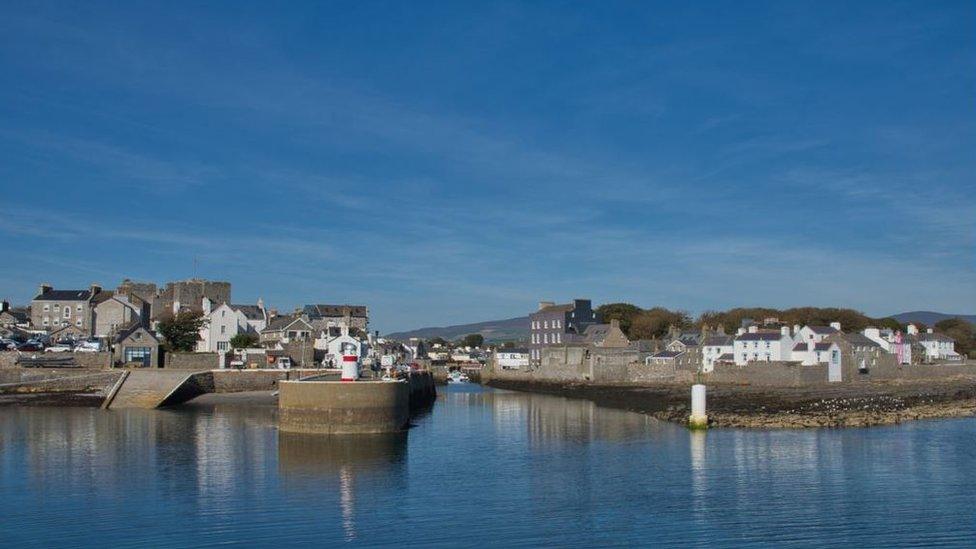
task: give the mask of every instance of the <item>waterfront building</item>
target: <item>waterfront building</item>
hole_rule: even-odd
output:
[[[38,293],[33,299],[31,305],[31,323],[34,328],[44,330],[50,333],[58,332],[63,336],[69,335],[83,337],[90,337],[93,328],[92,324],[93,316],[92,312],[93,302],[103,290],[99,284],[92,284],[88,289],[80,290],[57,290],[48,284],[41,284]],[[73,329],[67,331],[68,326]]]
[[[575,299],[573,303],[558,305],[553,302],[540,302],[538,310],[529,315],[530,329],[530,341],[529,345],[530,361],[535,364],[540,364],[542,349],[552,345],[559,345],[578,342],[588,326],[599,323],[596,314],[593,310],[591,301],[587,299]]]
[[[943,334],[935,333],[932,329],[928,329],[926,333],[921,333],[916,336],[918,342],[924,350],[924,359],[926,362],[943,361],[959,361],[962,357],[954,350],[955,340],[950,337]]]
[[[796,343],[807,342],[822,343],[827,337],[841,333],[841,324],[838,322],[834,322],[827,326],[808,325],[798,329],[794,328],[795,333],[794,335]]]
[[[910,338],[915,336],[905,336],[899,331],[870,327],[863,330],[862,334],[867,338],[876,343],[885,351],[896,356],[897,363],[903,365],[912,364],[913,360],[913,346]],[[909,325],[909,335],[914,331],[914,325]]]
[[[114,339],[113,358],[117,363],[129,365],[134,364],[144,367],[150,367],[155,368],[159,366],[159,350],[160,344],[159,339],[137,319],[121,329]]]
[[[584,331],[581,339],[582,343],[596,347],[619,348],[630,347],[630,342],[619,326],[619,321],[616,319],[612,319],[610,324],[590,324]]]
[[[720,334],[707,337],[703,340],[701,345],[702,353],[702,371],[707,373],[713,371],[715,364],[721,361],[725,361],[732,362],[734,352],[733,337],[726,335]]]
[[[214,306],[206,296],[202,300],[203,314],[207,319],[207,323],[201,328],[197,348],[197,352],[226,352],[230,350],[230,340],[239,334],[252,334],[259,337],[267,322],[267,313],[259,299],[258,305],[235,305],[224,303]]]
[[[800,341],[795,344],[792,350],[790,360],[795,362],[799,362],[803,365],[830,364],[840,364],[840,347],[835,342],[822,341],[818,343],[811,341]]]
[[[733,342],[733,357],[736,365],[742,366],[752,362],[770,362],[789,361],[791,352],[795,344],[788,327],[784,327],[777,331],[766,330],[760,331],[756,325],[750,325],[747,331],[741,327]]]
[[[497,366],[502,369],[513,370],[523,369],[529,367],[529,351],[525,348],[511,348],[507,349],[498,349],[495,354]]]

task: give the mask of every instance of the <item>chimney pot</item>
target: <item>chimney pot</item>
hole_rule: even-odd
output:
[[[42,283],[39,287],[39,294],[42,295],[52,290],[54,288],[48,283]]]
[[[754,324],[752,325],[750,325],[748,329],[749,333],[758,333],[758,326]]]
[[[555,305],[554,304],[554,302],[550,301],[541,301],[540,300],[538,309],[541,310],[547,307]]]

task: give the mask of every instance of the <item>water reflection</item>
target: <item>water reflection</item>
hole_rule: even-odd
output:
[[[809,545],[821,539],[850,545],[967,544],[976,536],[971,474],[976,468],[974,420],[928,422],[862,430],[749,431],[721,430],[694,432],[641,415],[598,407],[589,402],[472,387],[445,388],[433,413],[419,419],[408,433],[394,436],[329,437],[277,432],[274,407],[202,405],[155,411],[0,407],[0,516],[4,517],[3,545],[80,546],[111,540],[119,546],[258,545],[331,545],[347,541],[371,546],[404,544],[405,531],[423,533],[409,542],[448,545],[515,545],[586,546],[663,544]]]

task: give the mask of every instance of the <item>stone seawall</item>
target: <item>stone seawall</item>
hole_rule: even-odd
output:
[[[105,369],[112,367],[112,354],[108,352],[85,353],[81,352],[57,352],[47,353],[43,352],[31,353],[20,353],[16,351],[1,351],[0,356],[0,369],[20,368],[19,361],[23,362],[34,357],[38,360],[45,360],[69,362],[79,368],[92,369]]]
[[[219,353],[171,352],[163,353],[162,364],[164,368],[171,369],[204,370],[212,370],[220,368],[219,357]]]

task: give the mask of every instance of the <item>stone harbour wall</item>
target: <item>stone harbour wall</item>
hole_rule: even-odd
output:
[[[216,353],[205,352],[201,353],[191,352],[164,352],[162,358],[162,364],[164,368],[173,369],[202,370],[207,370],[218,369],[220,366],[220,355]]]

